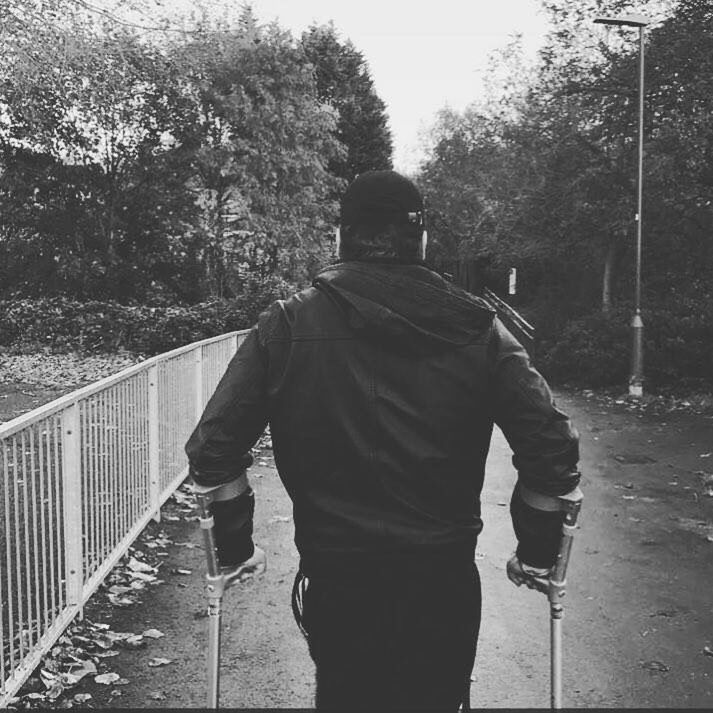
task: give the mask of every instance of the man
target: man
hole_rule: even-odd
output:
[[[339,261],[319,274],[311,287],[265,311],[233,359],[186,447],[194,481],[204,487],[222,485],[228,499],[215,504],[216,533],[221,564],[255,572],[264,568],[264,554],[251,543],[253,499],[244,471],[251,463],[250,449],[269,422],[277,468],[294,506],[295,539],[300,559],[293,604],[316,667],[318,709],[456,710],[468,696],[480,621],[480,585],[473,555],[481,525],[479,500],[493,424],[497,423],[510,443],[519,477],[510,506],[519,547],[507,566],[510,579],[535,588],[555,561],[563,517],[547,504],[578,486],[578,437],[568,418],[555,407],[550,390],[521,347],[484,302],[449,283],[426,267],[423,197],[409,180],[390,170],[364,173],[348,187],[341,204]]]

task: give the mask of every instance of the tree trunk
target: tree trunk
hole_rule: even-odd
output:
[[[607,315],[611,310],[611,297],[612,277],[616,248],[616,241],[614,237],[610,237],[608,241],[602,280],[602,312]]]

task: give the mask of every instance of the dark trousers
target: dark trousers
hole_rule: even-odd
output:
[[[468,701],[481,615],[481,596],[479,576],[475,565],[467,565],[459,570],[436,574],[426,566],[419,574],[374,573],[355,580],[334,579],[329,577],[309,577],[303,588],[301,622],[308,639],[310,653],[316,665],[316,709],[321,710],[354,710],[367,711],[392,710],[456,711],[464,700]]]

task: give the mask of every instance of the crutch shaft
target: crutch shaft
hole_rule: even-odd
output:
[[[551,673],[551,709],[558,709],[562,708],[562,622],[564,611],[561,602],[566,592],[566,576],[583,495],[577,487],[573,492],[565,496],[560,497],[560,507],[564,514],[561,537],[557,557],[550,578],[548,590],[548,597],[550,605]]]
[[[220,662],[221,626],[221,601],[218,597],[209,601],[208,616],[208,707],[216,710],[219,706]]]
[[[560,709],[562,705],[562,617],[563,613],[560,605],[559,612],[552,611],[550,622],[551,654],[551,709]]]

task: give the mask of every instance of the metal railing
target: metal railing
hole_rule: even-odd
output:
[[[513,308],[487,287],[483,287],[483,297],[495,310],[500,318],[504,320],[508,326],[516,331],[528,347],[534,343],[535,335],[535,328],[526,320]]]
[[[0,708],[13,696],[152,517],[159,517],[160,507],[188,474],[183,446],[247,330],[205,340],[153,357],[0,425]]]

